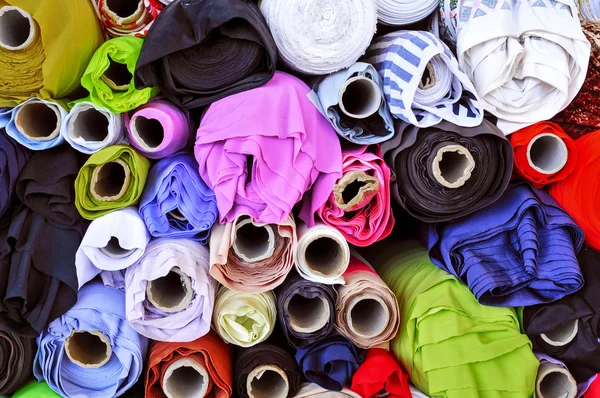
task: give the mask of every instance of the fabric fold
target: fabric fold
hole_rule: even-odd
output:
[[[61,398],[61,396],[57,394],[50,388],[46,382],[41,382],[31,381],[21,388],[11,396],[14,398]]]
[[[367,353],[364,361],[353,376],[351,389],[362,397],[369,398],[375,398],[385,394],[394,398],[411,398],[412,396],[409,386],[408,376],[402,370],[392,353],[386,350],[379,348],[372,348]]]
[[[342,389],[342,391],[338,392],[330,391],[321,387],[314,383],[305,382],[298,391],[294,398],[307,398],[311,397],[318,398],[363,398],[358,394],[354,393],[354,392],[347,388]]]
[[[34,339],[21,337],[10,332],[0,331],[0,356],[3,360],[0,363],[0,395],[10,395],[17,389],[21,387],[32,377],[33,361],[37,347]]]
[[[5,130],[0,129],[0,217],[2,217],[9,209],[13,201],[14,195],[14,190],[20,174],[31,155],[30,151],[20,145],[6,134]]]
[[[415,23],[426,18],[436,10],[439,5],[438,0],[420,0],[416,1],[412,0],[376,0],[378,16],[380,22],[386,25],[407,25]]]

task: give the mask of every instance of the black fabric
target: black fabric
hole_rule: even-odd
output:
[[[31,154],[29,150],[19,144],[7,135],[4,129],[0,129],[0,217],[4,215],[12,204],[14,195],[13,194],[17,180],[22,170],[25,166]]]
[[[17,389],[23,386],[32,376],[33,362],[37,348],[35,339],[22,337],[12,333],[0,331],[0,395],[10,395]]]

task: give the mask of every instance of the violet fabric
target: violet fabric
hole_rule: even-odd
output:
[[[0,129],[0,218],[7,210],[12,202],[14,189],[18,178],[20,174],[31,154],[29,150],[19,144],[7,135],[4,129]]]
[[[247,214],[260,223],[279,223],[285,220],[296,203],[303,199],[300,216],[308,225],[314,225],[314,213],[327,199],[336,180],[341,177],[341,148],[337,135],[329,123],[307,98],[310,88],[298,78],[278,71],[273,78],[263,86],[230,96],[214,103],[209,107],[201,121],[196,140],[195,153],[201,178],[215,191],[221,223],[233,222],[238,214]]]

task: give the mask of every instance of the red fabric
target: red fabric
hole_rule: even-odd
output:
[[[378,273],[372,268],[361,260],[353,256],[351,256],[350,261],[348,267],[344,273],[344,275],[357,272],[369,272],[374,274]]]
[[[382,391],[389,393],[388,398],[410,398],[412,397],[409,387],[408,377],[402,370],[392,353],[386,350],[378,348],[373,348],[368,351],[365,359],[354,375],[352,381],[351,390],[355,392],[363,397],[368,398],[379,396]]]
[[[600,375],[598,375],[595,380],[590,386],[588,390],[586,392],[583,397],[586,398],[600,398]]]

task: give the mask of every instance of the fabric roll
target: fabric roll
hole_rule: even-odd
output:
[[[335,312],[336,292],[333,287],[304,279],[296,273],[289,275],[283,284],[276,289],[278,318],[281,329],[289,345],[295,348],[303,348],[324,339],[333,330],[335,322]]]
[[[125,283],[127,321],[141,334],[154,340],[172,342],[190,342],[209,333],[215,298],[216,283],[209,274],[209,254],[207,249],[198,243],[187,239],[175,239],[161,238],[151,241],[141,259],[126,270]]]
[[[369,398],[375,398],[387,393],[390,396],[396,398],[411,398],[412,396],[409,387],[408,377],[402,370],[391,352],[380,348],[372,348],[367,353],[364,361],[353,376],[351,389],[362,397]]]
[[[299,217],[310,225],[314,223],[314,213],[327,199],[336,180],[341,177],[341,150],[340,143],[332,127],[308,99],[309,87],[298,78],[278,71],[273,78],[264,86],[230,96],[212,104],[204,114],[196,138],[195,155],[200,166],[199,171],[202,178],[216,194],[221,224],[232,222],[240,214],[249,215],[258,223],[279,223],[285,220],[296,203],[303,199]]]
[[[395,295],[372,268],[363,260],[353,256],[350,260],[350,264],[344,275],[345,284],[336,286],[337,293],[335,326],[338,332],[348,338],[352,343],[361,348],[368,349],[389,341],[396,336],[400,324],[398,304]]]
[[[9,332],[0,331],[0,356],[3,360],[0,364],[0,395],[10,395],[18,388],[22,387],[32,376],[33,362],[37,347],[34,339],[26,338],[19,336]]]
[[[14,398],[61,398],[60,395],[56,394],[48,385],[46,382],[39,382],[31,381],[16,392],[11,396]]]
[[[75,259],[79,288],[100,274],[106,285],[124,289],[124,270],[139,260],[144,253],[150,239],[150,235],[146,228],[144,221],[138,214],[137,207],[128,207],[123,209],[107,214],[93,221],[89,226],[77,251]]]
[[[152,236],[191,239],[206,245],[209,237],[210,230],[218,217],[218,209],[214,192],[204,183],[198,174],[198,165],[192,153],[181,152],[163,159],[154,165],[148,175],[147,182],[140,200],[139,212]]]
[[[390,170],[383,160],[380,146],[370,146],[345,149],[342,154],[342,178],[337,181],[326,203],[317,210],[318,216],[324,223],[337,229],[349,243],[359,247],[366,246],[385,238],[391,233],[395,222],[390,203],[390,183],[391,175]]]
[[[106,35],[110,37],[118,37],[128,35],[139,37],[144,37],[148,31],[155,18],[147,8],[143,0],[139,0],[137,2],[112,2],[109,0],[93,0],[94,7],[103,29]]]
[[[12,203],[14,196],[14,189],[20,174],[29,159],[31,152],[9,137],[3,129],[0,129],[0,218],[6,213]]]
[[[108,288],[95,281],[85,286],[79,291],[77,303],[65,314],[51,323],[48,329],[37,338],[38,348],[34,363],[34,374],[38,381],[46,380],[50,388],[64,397],[116,397],[121,395],[136,383],[142,372],[148,341],[125,322],[125,294],[119,290]]]
[[[584,395],[596,378],[596,375],[581,383],[576,384],[575,394],[572,394],[573,391],[569,391],[570,384],[575,382],[566,365],[561,361],[544,354],[536,353],[536,356],[540,362],[536,384],[536,395],[544,397],[551,397],[557,394],[564,394],[565,390],[570,393],[574,398],[578,398]],[[549,376],[545,383],[542,381]]]
[[[294,397],[302,381],[302,377],[294,358],[285,349],[271,344],[263,343],[242,351],[235,361],[235,384],[237,396],[241,398],[279,398]]]
[[[424,222],[433,222],[452,221],[486,207],[498,200],[508,186],[513,168],[513,152],[510,143],[494,125],[485,120],[480,126],[473,128],[462,128],[447,122],[443,122],[433,127],[423,129],[403,123],[398,128],[395,137],[382,145],[384,159],[392,171],[392,178],[395,182],[392,187],[392,198],[411,215]]]
[[[242,2],[235,0],[214,0],[202,1],[182,0],[165,9],[148,34],[136,68],[135,79],[137,88],[159,86],[163,94],[172,102],[185,109],[199,108],[226,97],[261,86],[270,80],[275,72],[277,57],[277,49],[258,7],[251,2]]]
[[[325,389],[314,383],[310,383],[306,382],[300,388],[294,398],[306,398],[310,397],[317,398],[362,398],[360,395],[355,393],[349,389],[345,388],[338,392],[332,391]]]
[[[0,77],[0,107],[13,107],[32,97],[46,99],[67,97],[78,88],[80,79],[94,52],[102,42],[102,33],[91,3],[87,1],[73,0],[62,1],[59,7],[50,1],[42,4],[37,0],[1,0],[0,5],[0,23],[3,32],[0,41],[0,68],[3,72]]]
[[[146,103],[159,92],[159,87],[150,87],[137,89],[134,84],[133,74],[141,51],[144,40],[133,36],[124,36],[109,40],[102,44],[94,54],[81,79],[81,84],[89,93],[89,97],[85,98],[82,102],[91,102],[108,110],[113,113],[118,114],[130,111]]]
[[[224,398],[231,397],[233,386],[233,378],[232,353],[230,347],[223,342],[215,333],[211,331],[203,337],[187,343],[175,343],[153,342],[150,347],[147,369],[146,392],[146,398],[167,398],[166,391],[172,398],[189,396],[199,391],[205,391],[205,397]],[[202,372],[191,375],[190,369]],[[201,381],[196,375],[201,376]]]
[[[483,119],[483,109],[475,88],[467,76],[460,67],[457,60],[444,43],[432,33],[423,31],[396,31],[375,39],[365,55],[364,61],[372,64],[383,78],[384,84],[384,91],[391,113],[395,117],[418,127],[428,127],[433,126],[444,120],[459,126],[470,127],[480,126]]]
[[[228,343],[247,348],[265,341],[272,333],[274,329],[277,315],[276,298],[275,294],[271,291],[256,294],[244,293],[239,293],[221,286],[216,294],[213,316],[213,326],[223,340]]]
[[[380,143],[389,139],[393,136],[394,130],[393,120],[384,93],[383,80],[372,65],[361,62],[357,62],[349,68],[327,76],[317,82],[312,88],[318,98],[318,107],[321,112],[330,122],[339,136],[355,144],[366,145]]]
[[[67,116],[63,121],[62,132],[63,137],[73,148],[82,153],[90,155],[106,147],[124,142],[125,138],[123,120],[122,116],[115,114],[104,108],[96,105],[90,102],[82,102],[74,105]]]
[[[296,225],[293,216],[289,215],[285,221],[279,224],[263,224],[257,223],[247,216],[237,216],[234,222],[225,225],[217,224],[213,227],[210,237],[211,259],[211,265],[210,272],[212,277],[231,290],[246,293],[261,293],[272,290],[283,283],[294,264],[297,245]]]
[[[75,204],[82,217],[89,220],[93,220],[111,212],[128,206],[137,204],[142,194],[150,167],[150,162],[133,149],[125,145],[115,145],[103,149],[95,153],[88,159],[79,172],[75,184],[76,195]]]
[[[371,0],[347,0],[332,2],[307,3],[303,0],[284,1],[280,0],[260,0],[259,6],[268,24],[279,52],[280,59],[289,67],[300,73],[312,75],[325,75],[352,66],[366,50],[376,30],[377,14],[375,3]]]
[[[480,97],[483,108],[498,118],[498,127],[507,135],[517,130],[537,122],[549,119],[565,108],[575,98],[585,79],[590,53],[590,44],[582,32],[577,6],[573,0],[533,0],[514,2],[506,1],[444,0],[440,3],[442,34],[456,44],[458,62],[473,84]]]
[[[401,326],[391,346],[403,369],[407,370],[411,381],[428,396],[444,397],[513,396],[533,396],[538,363],[531,349],[531,343],[526,335],[521,334],[517,316],[513,308],[482,306],[467,288],[451,275],[434,266],[428,258],[427,251],[411,240],[390,245],[375,245],[369,253],[369,259],[383,279],[397,296],[400,309]]]
[[[409,25],[425,19],[437,9],[439,2],[435,0],[421,0],[416,2],[409,0],[376,0],[378,17],[380,22],[386,25]]]
[[[582,20],[596,21],[600,21],[600,4],[592,0],[578,0],[579,10]],[[582,25],[585,21],[582,21]]]
[[[63,121],[67,116],[67,112],[60,103],[50,100],[43,100],[35,98],[31,98],[12,109],[8,109],[0,110],[0,128],[4,128],[8,136],[27,148],[35,151],[48,149],[59,145],[64,142],[64,138],[61,132],[61,128]]]

